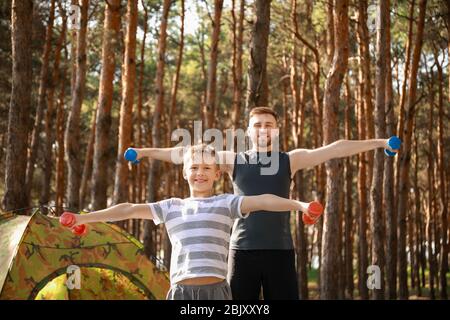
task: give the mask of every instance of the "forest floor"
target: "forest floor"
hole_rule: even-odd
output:
[[[415,288],[411,288],[410,278],[410,269],[408,269],[408,287],[410,296],[409,297],[410,300],[429,300],[430,296],[429,281],[428,282],[429,275],[429,271],[427,268],[425,271],[426,286],[421,288],[421,294],[419,297],[417,286],[417,284]],[[314,300],[319,300],[318,276],[318,269],[309,269],[308,272],[308,281],[309,299]],[[355,283],[354,281],[355,294],[354,299],[357,300],[359,299],[357,290],[358,286],[357,278],[357,274],[354,275]],[[447,296],[450,297],[450,272],[448,272],[446,276],[447,280]],[[439,291],[436,287],[436,282],[435,285],[435,291],[436,299],[439,299]]]

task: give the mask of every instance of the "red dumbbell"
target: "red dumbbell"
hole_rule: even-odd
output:
[[[317,220],[312,218],[309,214],[303,213],[302,216],[302,220],[305,225],[312,225],[316,223],[317,221]]]
[[[313,201],[309,203],[308,208],[308,213],[303,213],[302,218],[303,223],[307,225],[312,225],[316,223],[322,214],[324,210],[323,206],[318,202],[314,201]]]
[[[312,218],[317,218],[321,216],[324,210],[323,206],[319,202],[313,201],[309,203],[308,208],[308,213],[310,214]]]
[[[86,225],[83,224],[72,227],[76,222],[76,218],[74,214],[69,212],[65,212],[61,215],[60,220],[60,224],[65,227],[71,228],[73,233],[76,235],[81,236],[85,235],[87,233],[87,229]]]

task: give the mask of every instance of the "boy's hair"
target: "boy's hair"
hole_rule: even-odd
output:
[[[249,120],[253,115],[260,114],[269,114],[273,116],[278,123],[278,114],[271,108],[263,106],[258,106],[260,107],[256,107],[252,108],[249,114]]]
[[[189,159],[190,160],[195,159],[195,160],[200,162],[203,160],[203,156],[205,155],[213,157],[215,160],[216,166],[217,164],[217,154],[214,147],[211,146],[204,143],[194,145],[186,147],[185,148],[183,158],[183,170],[187,169],[186,168],[186,165]]]

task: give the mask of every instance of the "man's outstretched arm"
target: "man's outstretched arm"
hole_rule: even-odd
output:
[[[379,148],[384,148],[390,151],[397,151],[390,148],[388,144],[388,139],[371,139],[367,140],[339,140],[325,146],[315,149],[296,149],[289,152],[291,171],[293,176],[297,170],[313,167],[332,159],[346,157]]]

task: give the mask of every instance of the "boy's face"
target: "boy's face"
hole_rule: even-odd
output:
[[[214,182],[220,178],[220,170],[219,170],[214,156],[207,153],[203,153],[203,156],[199,154],[191,155],[193,156],[185,158],[183,173],[184,177],[188,182],[191,190],[198,192],[205,192],[212,191],[213,189]]]
[[[278,134],[278,129],[276,120],[274,116],[270,114],[255,114],[249,119],[248,134],[253,144],[259,147],[270,147],[273,141]]]

